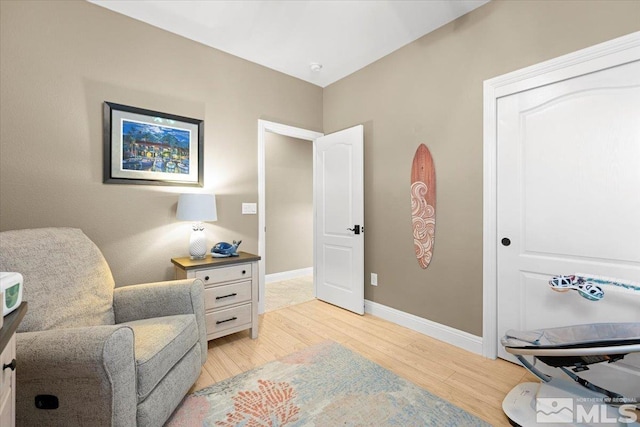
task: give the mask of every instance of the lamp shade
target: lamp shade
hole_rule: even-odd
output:
[[[180,194],[177,207],[177,212],[176,216],[178,220],[193,221],[217,221],[217,213],[215,195],[211,194]]]

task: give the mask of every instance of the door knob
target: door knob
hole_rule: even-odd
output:
[[[347,228],[347,230],[355,232],[353,233],[355,234],[360,234],[360,225],[354,225],[354,228]]]
[[[502,238],[501,242],[503,246],[509,246],[511,243],[510,239],[505,237],[506,238]]]

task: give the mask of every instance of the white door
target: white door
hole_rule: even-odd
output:
[[[617,287],[604,287],[605,297],[596,303],[583,298],[576,292],[557,293],[549,289],[548,282],[552,276],[578,273],[640,281],[640,61],[634,61],[506,96],[497,100],[497,216],[498,338],[508,329],[526,330],[584,323],[640,321],[640,293],[619,292]],[[498,356],[505,358],[511,357],[499,345]]]
[[[318,138],[314,145],[314,192],[315,222],[314,278],[317,298],[359,314],[364,314],[364,239],[363,140],[363,125],[358,126]]]

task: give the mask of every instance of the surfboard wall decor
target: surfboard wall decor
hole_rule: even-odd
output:
[[[435,169],[430,151],[424,144],[420,144],[414,156],[411,174],[411,198],[413,233],[415,252],[419,265],[425,270],[431,261],[434,247],[435,227],[436,185]]]

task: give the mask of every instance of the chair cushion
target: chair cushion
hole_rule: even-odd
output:
[[[114,282],[111,272],[100,250],[81,230],[70,228],[41,228],[0,232],[0,271],[21,273],[24,278],[23,300],[29,302],[29,309],[24,319],[18,327],[18,332],[25,332],[110,324],[114,324],[113,300]]]
[[[144,401],[157,385],[194,345],[199,344],[198,328],[195,315],[191,314],[185,314],[147,319],[122,323],[131,327],[134,332],[135,352],[137,371],[137,388],[138,402]]]

